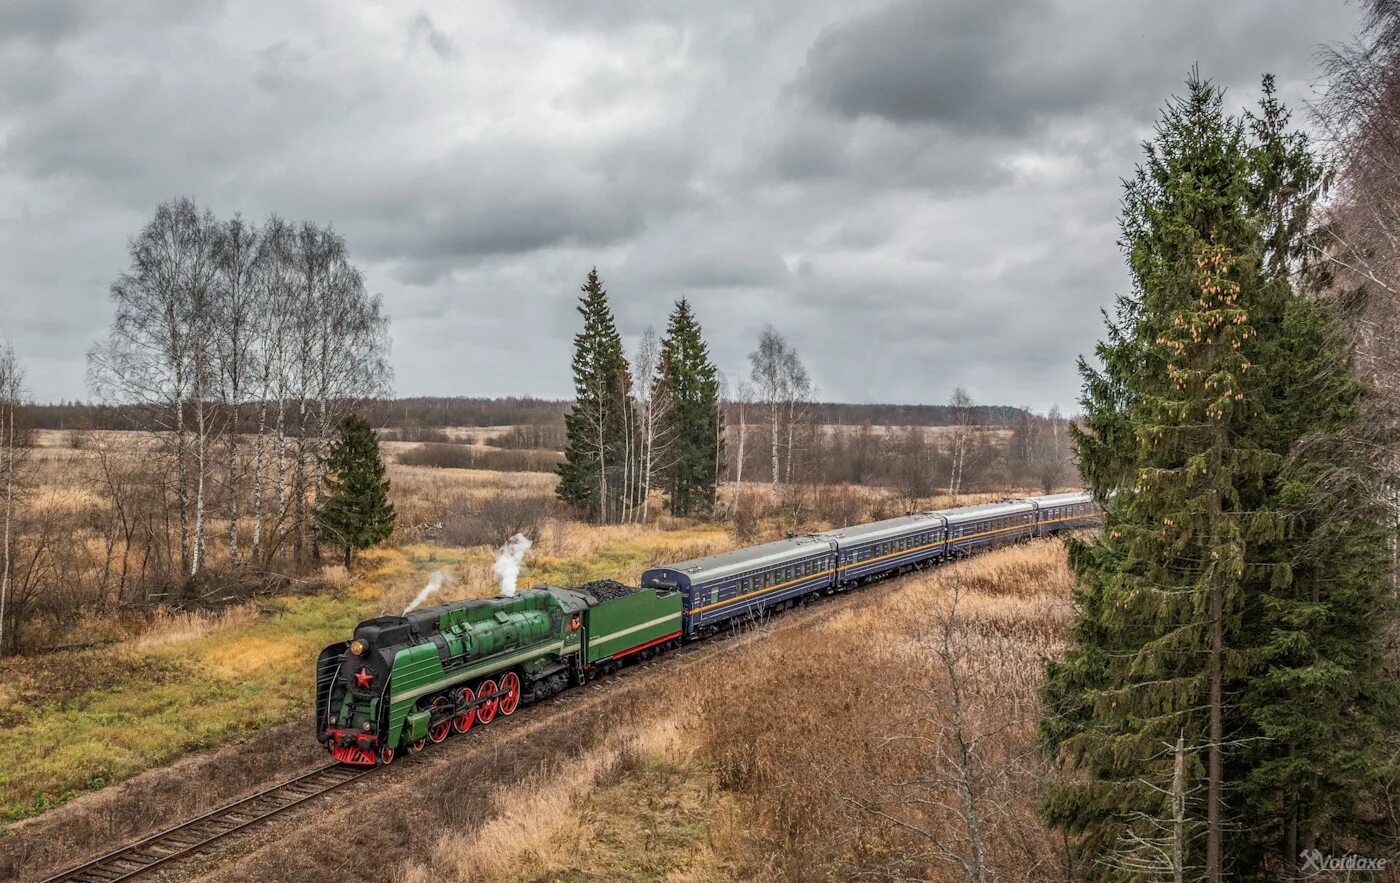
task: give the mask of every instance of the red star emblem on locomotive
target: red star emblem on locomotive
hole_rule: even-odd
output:
[[[354,675],[355,682],[357,687],[363,689],[367,689],[371,683],[373,675],[363,665],[359,672]]]

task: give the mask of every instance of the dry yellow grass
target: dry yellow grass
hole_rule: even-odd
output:
[[[635,881],[824,880],[900,873],[932,880],[961,880],[961,873],[913,831],[923,830],[955,851],[966,837],[957,818],[936,807],[957,804],[945,783],[912,793],[900,782],[943,782],[951,773],[933,746],[949,736],[948,684],[939,662],[941,612],[947,616],[956,589],[955,645],[969,725],[982,735],[984,821],[990,860],[1003,877],[1037,879],[1054,873],[1056,854],[1035,817],[1042,775],[1033,735],[1043,658],[1058,652],[1067,620],[1071,578],[1060,542],[1044,541],[998,550],[903,581],[892,589],[866,589],[871,602],[851,604],[799,629],[764,629],[757,640],[737,646],[707,670],[709,677],[672,680],[652,697],[653,716],[620,722],[606,742],[542,775],[497,794],[495,814],[477,829],[441,831],[428,856],[401,867],[402,881]]]
[[[695,780],[703,777],[681,723],[675,718],[663,718],[634,726],[621,726],[604,744],[532,776],[529,780],[497,793],[493,818],[475,830],[445,832],[434,844],[426,860],[403,867],[398,878],[403,883],[426,883],[443,880],[482,883],[552,879],[591,879],[615,881],[715,881],[724,878],[717,855],[708,843],[695,843],[695,831],[711,832],[712,810],[720,805]],[[658,804],[655,787],[636,794],[638,780],[649,781],[658,777],[683,776]],[[665,809],[654,817],[646,805],[650,799],[653,809]]]
[[[204,638],[214,631],[250,625],[258,620],[259,614],[255,604],[241,604],[214,611],[173,612],[163,609],[159,610],[128,639],[127,646],[138,651],[143,651]]]

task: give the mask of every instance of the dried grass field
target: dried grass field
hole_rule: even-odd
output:
[[[1058,543],[1013,547],[903,581],[797,627],[764,628],[704,663],[700,676],[677,679],[649,672],[617,707],[587,714],[587,739],[570,730],[545,737],[511,762],[511,774],[483,774],[470,819],[446,806],[413,816],[413,799],[384,810],[415,833],[402,849],[380,844],[354,860],[373,870],[366,879],[609,880],[842,879],[862,873],[941,876],[949,866],[936,850],[958,847],[957,818],[926,810],[944,798],[908,792],[901,781],[942,782],[950,679],[936,652],[951,591],[959,597],[953,631],[967,716],[983,737],[990,845],[998,865],[1034,871],[1056,860],[1033,816],[1041,770],[1031,744],[1040,656],[1055,653],[1068,613],[1068,577]],[[398,459],[421,443],[388,440],[385,444],[399,526],[390,545],[364,554],[352,573],[334,564],[233,604],[176,610],[126,608],[102,616],[80,612],[57,642],[75,647],[0,660],[0,724],[11,750],[0,774],[0,877],[27,877],[217,805],[322,760],[308,723],[314,656],[364,618],[401,611],[435,571],[445,577],[435,601],[494,595],[494,546],[518,529],[535,537],[522,582],[570,585],[605,577],[635,582],[644,568],[809,529],[899,514],[901,502],[883,489],[842,485],[804,487],[799,511],[766,509],[764,487],[723,488],[721,506],[731,517],[711,522],[656,516],[647,524],[596,526],[575,521],[553,501],[553,474],[405,464]],[[95,551],[105,498],[92,490],[93,467],[103,450],[140,457],[140,436],[97,432],[77,443],[66,433],[44,433],[33,453],[40,478],[34,502],[71,526],[73,549]],[[259,848],[270,868],[299,861],[306,879],[331,879],[330,868],[290,853],[326,854],[273,839]],[[1005,494],[928,499],[926,506],[966,505]],[[450,441],[461,448],[482,444],[476,436]]]

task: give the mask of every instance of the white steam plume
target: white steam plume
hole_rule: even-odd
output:
[[[517,580],[522,567],[523,560],[532,545],[531,540],[518,532],[510,538],[501,549],[499,556],[494,562],[492,570],[500,581],[502,597],[511,597],[515,595]]]
[[[416,609],[432,594],[441,588],[445,579],[445,574],[441,571],[433,571],[424,587],[403,611],[403,616]]]

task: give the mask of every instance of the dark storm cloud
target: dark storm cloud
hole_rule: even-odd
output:
[[[443,32],[438,29],[430,17],[425,13],[420,13],[412,22],[410,29],[411,43],[425,45],[442,60],[450,60],[456,56],[456,49],[452,42]]]
[[[1129,173],[1159,108],[1193,63],[1229,89],[1232,107],[1252,101],[1260,73],[1272,70],[1294,106],[1309,96],[1315,46],[1350,35],[1354,9],[1312,0],[1173,3],[837,0],[705,4],[635,0],[358,6],[329,0],[229,3],[218,0],[11,0],[0,7],[0,259],[8,269],[3,328],[29,365],[38,398],[83,396],[83,353],[107,322],[106,286],[125,267],[125,244],[161,200],[188,194],[222,214],[281,215],[335,224],[393,316],[394,369],[401,394],[566,395],[576,290],[589,266],[599,267],[629,343],[684,295],[694,302],[722,371],[737,381],[760,327],[772,322],[802,351],[825,398],[941,402],[958,383],[985,401],[1071,404],[1079,387],[1073,362],[1102,332],[1097,310],[1128,285],[1116,244],[1119,179]]]
[[[1063,53],[1064,64],[1056,71],[1037,71],[1025,62],[1023,37],[1046,29],[1049,6],[1002,0],[973,4],[928,3],[923,0],[902,0],[827,30],[812,47],[800,85],[823,105],[849,118],[869,114],[897,122],[941,123],[962,130],[1023,131],[1038,118],[1094,104],[1111,84],[1083,69],[1080,53],[1072,49]]]

